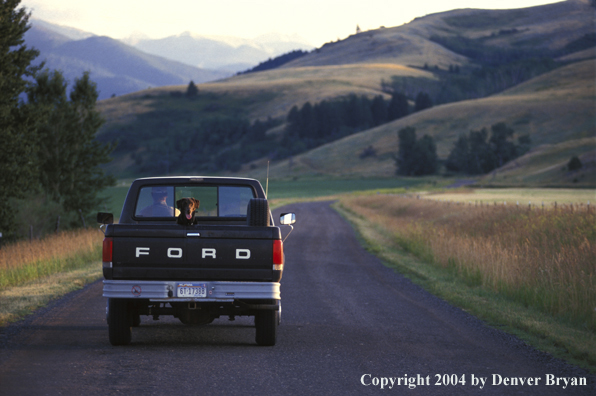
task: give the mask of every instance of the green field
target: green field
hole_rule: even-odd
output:
[[[303,179],[280,181],[270,181],[269,186],[269,198],[274,199],[297,198],[316,198],[360,191],[379,190],[400,189],[404,190],[416,188],[419,186],[427,183],[427,179],[379,178],[373,178],[369,179]],[[264,188],[266,184],[264,180],[260,180]]]

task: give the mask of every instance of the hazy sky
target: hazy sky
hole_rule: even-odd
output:
[[[462,8],[519,8],[557,2],[561,0],[502,0],[491,2],[484,0],[328,0],[169,0],[22,0],[21,5],[29,9],[33,17],[57,24],[73,27],[99,35],[105,35],[114,38],[124,38],[138,32],[153,38],[160,38],[188,31],[202,35],[217,35],[253,38],[263,34],[274,33],[289,35],[296,34],[315,46],[354,34],[357,24],[362,30],[375,29],[381,26],[391,27],[401,25],[421,16],[438,12]]]

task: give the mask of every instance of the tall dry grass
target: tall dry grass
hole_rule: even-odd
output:
[[[568,206],[550,210],[497,206],[478,206],[449,203],[394,196],[379,195],[342,198],[343,207],[377,224],[393,236],[396,244],[437,265],[452,270],[469,285],[485,287],[552,315],[564,317],[585,325],[596,332],[596,211],[585,207],[581,210]]]
[[[101,260],[101,254],[103,235],[96,229],[80,230],[63,232],[39,240],[27,241],[22,241],[2,247],[0,251],[0,289],[19,285],[29,281],[60,272],[81,268],[91,262]]]

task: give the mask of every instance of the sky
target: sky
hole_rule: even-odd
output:
[[[298,0],[124,0],[22,0],[20,4],[32,12],[32,17],[52,23],[80,29],[98,35],[103,35],[118,39],[127,38],[133,35],[142,35],[151,38],[161,38],[188,32],[206,36],[229,36],[250,39],[266,34],[274,34],[292,36],[296,35],[317,48],[327,42],[342,39],[354,33],[357,25],[364,31],[382,26],[389,27],[399,26],[415,18],[439,12],[463,8],[487,8],[496,9],[521,8],[557,2],[562,0],[500,0],[496,2],[479,0]]]

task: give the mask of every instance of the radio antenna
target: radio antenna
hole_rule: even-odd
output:
[[[268,199],[268,190],[269,174],[269,165],[270,161],[269,160],[267,166],[267,170],[266,187],[266,199]]]

